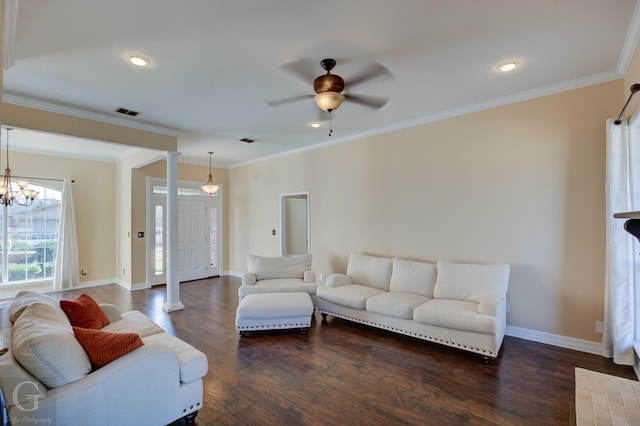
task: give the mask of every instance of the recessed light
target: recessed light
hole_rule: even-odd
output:
[[[513,70],[518,67],[519,63],[519,62],[515,60],[511,60],[502,63],[497,66],[497,69],[502,72],[508,72]]]
[[[150,64],[150,60],[147,58],[141,55],[136,54],[132,54],[128,56],[129,61],[135,65],[141,67],[146,66]]]
[[[316,128],[320,127],[320,124],[318,123],[314,123],[310,125],[312,126],[310,127]]]

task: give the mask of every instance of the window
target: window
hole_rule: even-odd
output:
[[[13,205],[8,207],[0,207],[2,213],[0,217],[0,244],[2,279],[2,284],[12,284],[26,281],[53,280],[58,239],[58,232],[61,210],[61,191],[38,185],[30,184],[29,187],[40,192],[38,196],[30,206]],[[5,246],[7,255],[5,256]]]

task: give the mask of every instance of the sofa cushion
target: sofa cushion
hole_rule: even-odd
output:
[[[390,279],[392,270],[393,260],[389,258],[384,258],[359,254],[351,253],[347,268],[347,273],[351,278],[352,283],[375,288],[389,292]]]
[[[34,303],[40,303],[47,304],[56,308],[60,307],[57,299],[55,299],[48,295],[32,291],[20,291],[14,298],[11,303],[9,309],[9,317],[11,322],[14,323],[23,311],[30,305]]]
[[[355,284],[352,284],[338,287],[318,286],[317,295],[321,298],[333,303],[357,309],[365,310],[367,299],[374,296],[385,292],[381,290],[367,286]]]
[[[417,322],[440,327],[464,331],[488,334],[495,334],[498,329],[498,322],[496,317],[478,313],[478,304],[473,302],[444,299],[432,299],[416,308],[413,313],[413,320]]]
[[[13,353],[17,361],[31,374],[49,388],[54,388],[84,378],[91,370],[91,365],[87,355],[74,336],[71,326],[67,318],[60,308],[41,303],[33,303],[25,309],[15,322],[13,328]]]
[[[413,293],[425,296],[431,298],[433,297],[433,288],[435,283],[436,269],[435,264],[404,260],[398,258],[394,258],[389,291],[394,292],[400,292]]]
[[[118,358],[144,345],[139,335],[134,333],[112,333],[99,330],[73,326],[73,331],[76,338],[87,354],[92,364],[96,368],[100,368]]]
[[[252,272],[256,274],[256,280],[279,278],[292,278],[303,279],[305,271],[311,270],[312,255],[310,254],[280,257],[265,257],[248,254],[247,259],[247,266],[248,272]]]
[[[253,285],[243,285],[238,288],[238,294],[241,299],[249,294],[287,292],[304,292],[312,295],[316,295],[317,284],[313,283],[306,283],[302,280],[298,279],[267,279],[258,281]]]
[[[83,292],[76,300],[60,300],[60,306],[68,318],[72,326],[99,330],[110,323],[108,318],[102,309],[95,300]]]
[[[499,297],[506,297],[509,278],[509,265],[503,264],[462,264],[439,261],[437,264],[437,277],[434,289],[434,297],[438,298],[469,301],[479,303],[482,296],[487,295],[495,295]]]
[[[413,316],[413,312],[415,308],[425,302],[429,301],[429,297],[417,295],[413,293],[393,292],[385,292],[369,298],[366,302],[366,310],[372,312],[393,317],[412,320]]]
[[[122,314],[122,318],[109,324],[101,329],[103,331],[115,333],[135,333],[142,337],[165,332],[164,330],[154,322],[150,318],[138,311],[130,311]]]

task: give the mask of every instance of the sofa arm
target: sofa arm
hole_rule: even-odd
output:
[[[243,274],[242,281],[242,285],[254,285],[256,282],[256,273],[248,272]]]
[[[478,313],[493,316],[497,316],[498,310],[498,304],[505,304],[505,299],[494,295],[487,295],[482,297],[481,295],[478,308]]]
[[[108,303],[100,303],[99,305],[111,323],[116,321],[122,319],[122,317],[120,309],[115,305]]]
[[[13,410],[22,409],[29,412],[11,412],[15,416],[30,415],[39,418],[54,419],[53,424],[78,424],[91,419],[104,424],[109,419],[110,424],[165,424],[180,417],[180,375],[178,358],[170,347],[159,344],[145,345],[117,359],[79,380],[48,391],[47,398],[37,401],[37,411],[31,411],[27,404],[20,407],[15,405]],[[149,403],[150,391],[153,397],[153,408]]]
[[[304,283],[315,283],[316,281],[316,277],[315,272],[309,271],[305,271],[304,274]]]
[[[338,273],[333,273],[328,276],[326,282],[326,287],[336,287],[348,285],[352,284],[351,277],[347,275]]]

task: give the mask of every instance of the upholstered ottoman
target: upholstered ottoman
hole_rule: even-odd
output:
[[[236,313],[236,327],[239,334],[244,337],[248,332],[255,331],[285,329],[298,329],[304,333],[309,329],[314,308],[310,296],[305,292],[288,292],[286,293],[272,293],[248,294],[240,301]]]

